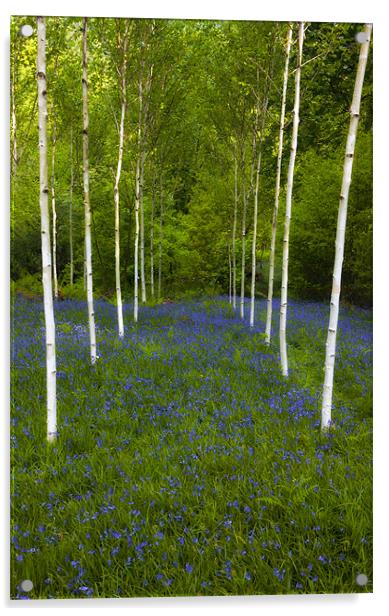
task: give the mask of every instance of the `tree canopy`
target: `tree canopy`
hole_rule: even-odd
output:
[[[150,235],[153,230],[155,268],[160,254],[162,296],[169,297],[179,293],[216,293],[228,291],[228,259],[234,204],[234,159],[238,159],[238,217],[242,216],[242,194],[247,191],[247,251],[250,255],[253,229],[253,196],[250,192],[250,171],[260,138],[263,143],[257,239],[257,292],[265,294],[275,182],[284,57],[288,24],[276,22],[90,18],[88,30],[90,198],[91,202],[94,286],[100,295],[113,296],[115,287],[114,186],[118,152],[121,101],[120,76],[123,33],[128,23],[128,46],[126,54],[126,115],[122,171],[120,179],[121,271],[123,298],[132,299],[134,274],[134,214],[137,147],[139,78],[143,80],[144,104],[144,168],[143,189],[146,284],[150,286]],[[299,146],[295,172],[294,215],[290,232],[290,292],[296,296],[327,299],[330,292],[337,210],[345,139],[359,46],[355,38],[362,24],[338,23],[307,23],[301,79]],[[48,127],[50,138],[56,121],[55,182],[57,217],[57,268],[61,292],[76,295],[83,290],[84,266],[82,172],[82,20],[78,18],[47,18],[47,77]],[[13,17],[11,25],[11,145],[12,173],[11,208],[11,276],[16,282],[40,277],[40,239],[37,134],[36,37],[24,38],[19,31],[24,23],[35,27],[34,17]],[[347,228],[342,296],[352,303],[371,304],[372,278],[372,52],[366,73]],[[288,85],[284,149],[290,146],[293,98],[293,79]],[[269,100],[263,136],[255,125],[256,110],[263,102],[267,81]],[[282,226],[277,237],[275,293],[279,293]],[[70,286],[70,231],[74,248],[74,286]],[[291,49],[290,74],[296,69],[296,40]],[[286,187],[287,160],[283,162],[281,186]],[[71,175],[73,212],[70,230],[69,213]],[[285,190],[281,189],[280,218],[285,208]],[[247,260],[246,291],[250,289],[250,264]],[[236,240],[238,256],[242,237],[238,235]]]

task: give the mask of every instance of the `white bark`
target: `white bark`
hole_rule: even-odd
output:
[[[297,147],[298,128],[299,122],[300,88],[300,80],[304,34],[304,22],[300,22],[299,27],[297,66],[295,76],[295,95],[293,115],[293,124],[291,150],[288,171],[285,218],[283,244],[282,278],[281,291],[280,322],[280,344],[281,366],[283,377],[288,377],[288,364],[286,340],[287,293],[288,285],[289,236],[290,224],[292,209],[292,197],[294,170]]]
[[[37,17],[37,34],[38,38],[37,61],[37,77],[39,124],[39,158],[40,180],[40,206],[41,228],[42,274],[46,343],[46,374],[47,396],[47,441],[52,442],[56,439],[57,431],[56,402],[56,366],[55,327],[52,289],[52,276],[50,234],[50,224],[48,198],[48,184],[47,141],[47,101],[46,78],[46,31],[44,17]]]
[[[54,110],[53,113],[53,124],[52,147],[51,183],[51,197],[52,219],[52,263],[53,273],[54,293],[54,297],[58,299],[58,284],[56,260],[57,246],[57,215],[56,211],[55,188],[55,159],[56,137],[56,124]]]
[[[140,159],[138,154],[136,166],[136,184],[135,207],[135,236],[134,259],[134,321],[137,322],[138,320],[138,282],[139,276],[138,269],[139,247],[139,197],[140,175]]]
[[[116,292],[117,307],[118,327],[118,334],[121,339],[124,335],[124,327],[122,301],[120,271],[120,209],[119,205],[120,197],[119,186],[121,174],[123,154],[124,144],[124,130],[126,107],[127,102],[126,97],[126,57],[127,47],[128,25],[127,25],[123,41],[123,57],[121,69],[121,82],[120,86],[121,92],[121,115],[119,131],[119,148],[117,168],[116,172],[114,190],[115,220],[115,270]]]
[[[229,273],[229,302],[232,306],[232,266],[231,249],[231,245],[229,241],[228,246],[228,253]]]
[[[242,223],[242,240],[241,263],[241,285],[240,308],[240,317],[243,321],[244,317],[244,301],[245,279],[245,251],[246,229],[246,219],[247,203],[246,190],[243,184],[243,200]]]
[[[138,147],[136,171],[136,195],[135,214],[138,221],[135,226],[139,225],[139,230],[135,237],[135,251],[136,269],[135,274],[136,297],[134,300],[134,317],[137,321],[138,309],[138,274],[139,242],[140,244],[140,268],[141,290],[141,299],[143,303],[146,302],[146,288],[145,277],[144,254],[144,219],[143,196],[144,160],[145,160],[144,149],[144,90],[143,83],[144,59],[142,55],[141,62],[140,71],[138,79]]]
[[[245,181],[245,165],[244,142],[242,146],[242,186],[243,200],[242,223],[242,245],[241,268],[241,287],[240,310],[240,316],[243,321],[244,317],[244,301],[245,279],[246,244],[246,235],[247,231],[246,226],[247,204],[253,190],[254,177],[255,171],[255,159],[257,143],[257,136],[259,117],[259,107],[257,103],[256,107],[255,120],[253,131],[252,154],[250,177],[248,190],[246,190]],[[257,81],[259,77],[259,71],[257,68]]]
[[[285,63],[283,81],[283,85],[281,109],[279,137],[279,142],[277,162],[275,198],[272,223],[272,232],[269,262],[269,277],[268,286],[267,309],[267,314],[265,334],[266,338],[266,344],[270,344],[271,336],[272,314],[272,303],[273,297],[274,275],[275,251],[278,213],[281,175],[283,144],[285,117],[286,99],[290,51],[292,41],[293,29],[293,24],[290,24],[287,38]]]
[[[260,171],[261,167],[262,151],[263,138],[268,104],[268,92],[266,92],[262,110],[262,117],[260,133],[260,140],[257,157],[256,178],[254,197],[253,233],[252,246],[252,264],[251,287],[250,316],[250,327],[254,326],[255,291],[256,265],[256,252],[257,230],[258,208],[259,186]]]
[[[140,258],[141,280],[141,291],[142,303],[147,302],[146,289],[145,264],[145,246],[144,235],[145,237],[144,228],[144,203],[143,196],[144,174],[144,169],[145,155],[143,147],[143,139],[142,141],[140,157],[140,167],[139,190],[139,198],[140,220]]]
[[[237,220],[238,194],[238,164],[237,155],[235,155],[234,176],[234,211],[233,218],[232,241],[232,301],[233,309],[236,310],[236,242]]]
[[[161,297],[162,269],[162,252],[163,230],[163,216],[164,212],[163,207],[163,196],[162,173],[162,169],[160,172],[160,209],[159,242],[159,252],[158,275],[158,298],[159,300]]]
[[[151,295],[154,299],[154,221],[155,199],[155,180],[153,186],[151,215],[150,236],[150,279]]]
[[[359,118],[361,97],[372,29],[371,24],[366,24],[364,29],[365,39],[361,46],[353,96],[350,112],[350,122],[346,146],[343,170],[343,176],[339,204],[336,236],[332,291],[331,298],[329,323],[326,346],[325,369],[321,418],[321,430],[327,430],[331,424],[331,413],[336,346],[336,342],[341,284],[342,267],[343,261],[349,189],[351,182],[355,145]]]
[[[73,130],[71,124],[70,133],[70,177],[69,200],[69,240],[70,262],[70,286],[73,286],[74,272],[73,244],[73,184],[74,180],[73,173]]]
[[[82,80],[83,102],[83,173],[84,195],[85,225],[85,250],[86,272],[87,301],[88,307],[88,316],[90,340],[90,347],[91,363],[94,364],[97,358],[93,296],[92,261],[91,221],[91,214],[89,188],[89,138],[88,134],[89,126],[88,99],[87,46],[87,17],[83,18],[83,75]]]

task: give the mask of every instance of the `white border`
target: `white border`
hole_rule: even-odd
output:
[[[387,319],[388,262],[384,252],[389,204],[388,191],[385,184],[389,175],[388,138],[388,127],[385,121],[388,104],[388,65],[387,41],[389,33],[388,13],[384,0],[355,1],[327,0],[319,2],[301,0],[269,2],[257,0],[198,0],[192,5],[176,0],[144,0],[132,3],[114,0],[105,3],[79,0],[68,0],[63,4],[47,1],[3,1],[0,8],[1,64],[1,116],[3,124],[0,162],[2,189],[0,260],[1,282],[2,363],[0,373],[0,389],[3,401],[1,463],[1,509],[0,532],[3,540],[0,563],[0,599],[3,609],[21,611],[60,608],[77,612],[83,608],[101,609],[122,608],[130,609],[132,614],[197,612],[201,610],[205,615],[217,612],[234,613],[241,608],[248,614],[257,614],[262,610],[271,615],[285,614],[289,616],[309,614],[358,615],[364,616],[369,609],[379,616],[387,612],[384,606],[389,604],[386,595],[389,573],[387,478],[385,449],[388,430],[389,401],[383,393],[383,385],[387,379],[387,362],[384,352],[388,345],[388,333],[384,326]],[[9,465],[8,461],[9,349],[9,287],[8,283],[9,261],[9,184],[6,180],[9,174],[8,148],[9,122],[9,80],[9,19],[11,14],[28,15],[77,15],[150,17],[282,20],[373,22],[374,51],[375,149],[374,234],[374,405],[375,412],[374,464],[374,593],[357,595],[328,595],[168,599],[77,600],[10,602],[8,584],[8,519]]]

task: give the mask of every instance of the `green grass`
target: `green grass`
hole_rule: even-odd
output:
[[[252,330],[233,315],[226,299],[178,303],[142,308],[138,325],[131,321],[131,305],[125,308],[126,336],[122,342],[117,339],[114,306],[97,301],[96,314],[99,362],[90,367],[85,304],[67,301],[56,304],[59,436],[54,447],[47,446],[45,438],[45,374],[42,304],[17,298],[13,320],[12,421],[11,461],[12,465],[11,598],[39,598],[372,592],[372,427],[369,394],[371,390],[371,315],[365,311],[344,311],[340,322],[334,407],[335,429],[324,435],[320,431],[320,396],[322,384],[327,307],[319,304],[291,303],[288,319],[290,377],[286,382],[280,375],[276,333],[270,349],[263,342],[264,302],[257,304],[257,327]],[[20,582],[30,578],[35,586],[29,594],[20,590]],[[355,584],[358,573],[366,574],[369,581],[363,588]]]

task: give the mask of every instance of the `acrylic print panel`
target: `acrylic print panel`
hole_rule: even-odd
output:
[[[372,40],[365,70],[358,126],[352,174],[344,255],[330,424],[321,427],[321,407],[339,199],[350,119],[350,109],[366,43],[365,24],[320,22],[290,25],[283,22],[17,16],[11,19],[11,262],[12,290],[11,489],[11,598],[46,599],[353,593],[372,592],[372,314],[371,310],[372,124]],[[282,374],[279,360],[280,295],[287,264],[288,293],[282,297],[289,374]],[[284,216],[288,206],[291,218],[290,235],[285,237]],[[271,330],[265,327],[272,306]],[[279,225],[272,236],[272,218]],[[275,296],[268,295],[271,278]]]

